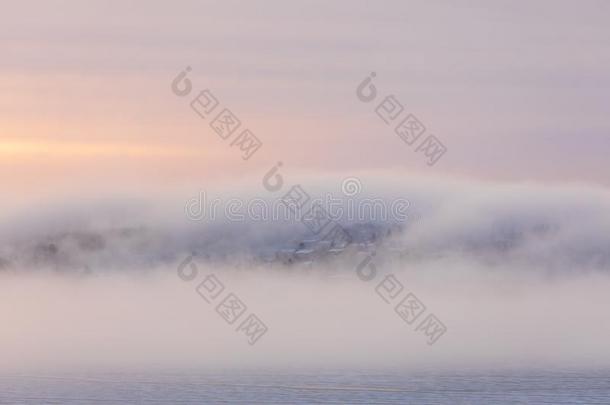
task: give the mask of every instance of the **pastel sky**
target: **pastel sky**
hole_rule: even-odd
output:
[[[470,1],[460,4],[450,1],[179,1],[18,1],[4,6],[0,18],[0,181],[16,193],[30,188],[72,187],[76,182],[152,184],[238,177],[269,168],[279,160],[290,168],[339,171],[386,169],[406,172],[503,180],[582,181],[609,185],[610,113],[610,4],[606,1]],[[208,88],[262,140],[263,148],[247,162],[189,108],[189,99],[173,95],[169,83],[187,66],[193,67],[190,77],[196,90]],[[362,103],[355,97],[356,86],[372,71],[376,72],[375,86],[383,96],[392,94],[448,147],[447,154],[432,168],[373,113],[375,105]]]

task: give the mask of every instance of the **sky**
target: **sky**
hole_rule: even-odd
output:
[[[607,22],[610,4],[603,1],[492,1],[470,1],[458,6],[448,1],[313,1],[295,2],[183,1],[92,1],[19,2],[5,5],[0,22],[0,179],[13,193],[32,195],[94,184],[99,187],[139,187],[214,181],[229,182],[257,172],[264,173],[279,160],[289,169],[347,173],[357,170],[390,170],[394,172],[503,181],[583,182],[610,185],[606,153],[610,145],[610,27]],[[170,90],[171,81],[189,65],[194,90],[210,89],[225,107],[230,108],[265,145],[247,162],[189,108],[189,97],[177,97]],[[432,167],[374,114],[375,103],[367,104],[356,99],[356,86],[372,72],[376,73],[375,84],[381,96],[392,95],[448,148],[445,156]]]

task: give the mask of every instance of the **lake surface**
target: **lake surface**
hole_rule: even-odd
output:
[[[177,373],[115,373],[36,375],[0,375],[0,404],[81,404],[102,403],[125,404],[216,404],[227,403],[250,404],[305,404],[320,403],[343,404],[596,404],[610,404],[610,371],[572,372],[549,371],[466,373],[435,373],[325,372],[319,373],[271,372]]]

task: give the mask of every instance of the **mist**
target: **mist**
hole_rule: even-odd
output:
[[[153,194],[101,194],[89,203],[70,204],[70,196],[5,209],[1,248],[0,305],[0,354],[3,371],[42,372],[46,370],[167,369],[293,368],[464,369],[536,367],[604,368],[610,365],[610,325],[603,320],[610,303],[609,192],[594,185],[544,185],[533,183],[497,183],[358,173],[363,190],[353,199],[380,198],[387,202],[399,197],[409,201],[408,216],[402,221],[373,221],[383,236],[362,249],[352,246],[339,255],[287,262],[269,253],[297,247],[300,241],[314,237],[300,221],[280,221],[187,219],[184,206],[202,189],[160,190]],[[341,197],[341,177],[322,179],[310,174],[293,177],[313,196],[326,192]],[[248,307],[240,319],[229,325],[216,310],[223,297],[232,292]],[[397,302],[410,292],[425,306],[425,311],[410,324],[396,313]],[[238,195],[225,190],[210,190],[210,194],[270,200],[281,197],[260,187],[233,185]],[[238,327],[248,314],[255,314],[268,329],[253,345]],[[212,274],[226,287],[217,300],[207,303],[198,292],[197,287]],[[444,324],[446,330],[433,344],[418,326],[431,313]],[[386,302],[379,293],[379,286],[390,275],[404,287],[395,301]],[[186,279],[178,268],[188,259],[191,273]],[[368,279],[357,270],[365,264],[375,274]],[[350,231],[359,225],[337,218],[337,222]],[[261,184],[259,179],[246,179],[243,184]]]
[[[200,266],[197,280],[188,283],[171,273],[132,277],[117,274],[79,279],[64,276],[2,275],[0,290],[4,304],[0,310],[4,326],[0,338],[3,371],[40,372],[55,370],[143,370],[255,368],[260,369],[320,368],[421,369],[455,368],[459,369],[529,367],[608,367],[610,359],[610,328],[604,319],[610,300],[607,293],[610,281],[606,275],[590,275],[571,279],[543,280],[532,277],[492,274],[467,264],[436,263],[424,269],[434,274],[422,273],[422,269],[382,269],[393,275],[447,325],[447,332],[433,345],[428,345],[425,336],[412,325],[407,325],[374,290],[383,277],[369,283],[361,280],[347,267],[342,278],[325,276],[324,269],[312,268],[307,274],[251,273]],[[234,292],[268,327],[268,331],[253,345],[249,345],[247,337],[225,322],[215,310],[216,304],[204,301],[195,289],[206,274],[215,274],[230,292]]]

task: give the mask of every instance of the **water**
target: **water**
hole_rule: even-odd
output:
[[[115,373],[36,375],[0,375],[0,404],[84,404],[101,403],[124,404],[219,404],[223,403],[252,404],[308,404],[319,403],[342,404],[573,404],[610,404],[610,371],[570,372],[542,371],[510,372],[429,373],[333,372],[308,373],[280,372],[173,373]]]

